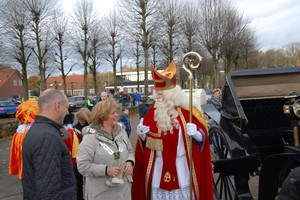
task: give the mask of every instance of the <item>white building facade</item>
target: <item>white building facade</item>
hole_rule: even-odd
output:
[[[143,71],[139,71],[139,83],[138,80],[138,76],[136,71],[134,72],[121,72],[117,72],[116,74],[118,82],[116,83],[118,84],[117,87],[119,90],[120,91],[125,91],[129,93],[131,92],[135,92],[138,88],[138,83],[139,85],[139,92],[142,94],[146,93],[145,92],[145,72]],[[152,93],[154,87],[152,77],[151,71],[148,71],[148,92],[151,93]],[[106,86],[106,90],[112,91],[113,89],[114,91],[114,86]]]

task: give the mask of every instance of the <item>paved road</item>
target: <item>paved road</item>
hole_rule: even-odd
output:
[[[23,198],[22,193],[22,187],[21,182],[16,175],[9,175],[8,173],[9,155],[11,140],[11,138],[7,138],[0,140],[0,178],[0,199],[3,200],[19,200]]]
[[[16,175],[9,175],[8,173],[9,151],[12,137],[8,138],[7,138],[0,140],[0,200],[18,200],[22,199],[22,187],[21,182]],[[136,131],[136,127],[139,121],[138,115],[132,115],[134,116],[130,116],[131,125],[133,131],[130,137],[133,146],[135,146],[137,137]],[[250,183],[250,188],[253,195],[254,199],[257,199],[258,180],[257,177],[255,178],[251,178]]]

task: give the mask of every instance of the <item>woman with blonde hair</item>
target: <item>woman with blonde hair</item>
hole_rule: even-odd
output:
[[[131,145],[131,143],[126,133],[125,128],[122,124],[117,122],[118,118],[117,108],[120,106],[113,100],[109,99],[108,100],[99,102],[93,109],[91,116],[91,124],[83,129],[83,140],[80,145],[77,157],[77,164],[79,172],[86,177],[85,188],[85,199],[102,200],[118,199],[123,200],[131,200],[131,190],[132,176],[134,161],[134,151]]]
[[[82,133],[82,129],[90,124],[91,114],[90,110],[87,108],[84,107],[79,109],[76,115],[77,123],[73,128],[77,135],[80,141],[82,141],[82,137],[83,137]]]

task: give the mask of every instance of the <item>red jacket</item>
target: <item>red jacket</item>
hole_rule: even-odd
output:
[[[201,117],[203,115],[197,110],[193,110],[193,118],[192,123],[196,124],[199,131],[200,128],[204,132],[205,136],[203,144],[199,144],[198,142],[194,140],[192,141],[193,171],[193,193],[196,200],[213,200],[213,188],[212,165],[210,153],[209,140],[207,131],[205,123]],[[156,151],[147,147],[139,137],[137,142],[135,156],[136,161],[134,169],[133,176],[134,181],[132,187],[132,200],[150,199],[152,177],[156,153]],[[189,111],[183,108],[178,108],[179,114],[178,119],[180,123],[182,130],[182,134],[184,142],[184,147],[186,152],[188,165],[190,165],[189,150],[188,150],[190,141],[185,128],[187,122],[189,122]],[[150,127],[150,132],[152,132],[152,137],[147,133],[147,140],[149,140],[149,137],[155,138],[154,134],[158,133],[156,123],[154,120],[154,109],[153,105],[144,119],[144,125]]]

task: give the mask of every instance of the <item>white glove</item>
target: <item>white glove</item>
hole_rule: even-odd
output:
[[[199,142],[202,142],[203,141],[203,137],[201,132],[196,130],[198,129],[197,128],[195,124],[191,123],[187,123],[187,133],[188,135],[193,137],[193,138]]]
[[[137,133],[142,139],[144,141],[146,137],[146,133],[150,131],[150,127],[148,126],[144,126],[143,123],[144,119],[142,117],[140,121],[140,122],[137,127]]]

